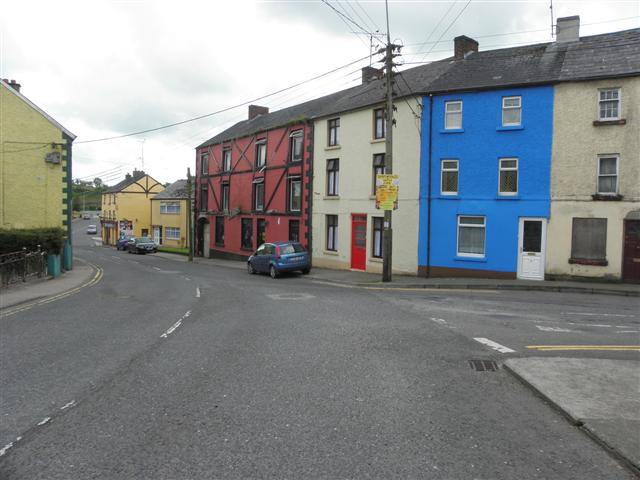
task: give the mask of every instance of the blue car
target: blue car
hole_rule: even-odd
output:
[[[275,279],[283,272],[300,271],[304,274],[309,274],[311,267],[309,254],[299,242],[275,242],[271,243],[264,243],[250,256],[247,262],[248,274],[263,273],[269,273],[271,277]]]
[[[130,235],[126,235],[122,237],[117,241],[116,246],[117,250],[121,250],[123,251],[127,250],[127,246],[130,240],[134,238],[134,236]]]

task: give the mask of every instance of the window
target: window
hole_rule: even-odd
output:
[[[603,155],[598,158],[598,170],[597,193],[607,195],[615,195],[618,191],[618,157],[614,155]]]
[[[229,209],[229,183],[222,183],[221,186],[221,207],[222,211],[228,211]]]
[[[224,229],[225,225],[223,216],[217,216],[215,222],[215,241],[216,245],[220,246],[224,246],[224,242],[225,236]]]
[[[462,129],[462,115],[463,101],[450,101],[445,103],[445,129]]]
[[[222,165],[222,170],[223,172],[227,172],[231,171],[231,149],[224,149],[222,153],[223,160]]]
[[[165,227],[165,239],[170,240],[180,240],[180,228],[176,227]]]
[[[303,130],[297,130],[299,131],[292,132],[290,136],[290,162],[297,162],[303,160]]]
[[[264,219],[257,219],[256,221],[257,245],[261,245],[265,243],[266,233],[266,220]]]
[[[208,189],[207,185],[201,185],[200,200],[200,210],[203,211],[208,211]]]
[[[257,179],[253,181],[253,190],[254,201],[253,203],[255,211],[262,211],[264,208],[264,179],[260,178],[262,179]]]
[[[160,213],[163,214],[180,214],[181,209],[180,206],[180,202],[169,202],[161,201],[160,204]]]
[[[208,167],[209,153],[207,152],[202,152],[200,157],[201,161],[201,174],[205,175],[208,174]]]
[[[457,256],[483,257],[485,253],[485,217],[471,216],[458,216],[458,231]]]
[[[257,141],[256,148],[256,161],[255,165],[257,169],[264,167],[266,164],[267,145],[265,140]]]
[[[505,158],[499,160],[499,195],[517,195],[518,187],[518,159],[514,158]]]
[[[442,160],[441,165],[441,195],[456,195],[458,192],[459,165],[458,160]]]
[[[330,251],[337,251],[338,245],[338,215],[326,215],[326,249]]]
[[[241,221],[241,248],[244,249],[252,250],[253,246],[253,240],[252,236],[253,234],[252,223],[253,223],[251,218],[242,218]]]
[[[327,162],[327,196],[339,196],[339,159],[328,159]]]
[[[299,220],[290,220],[289,223],[289,240],[292,241],[298,242],[300,241],[299,228],[300,224]]]
[[[599,90],[599,120],[616,120],[620,118],[620,88],[614,88],[612,89],[605,89]]]
[[[374,109],[374,127],[373,131],[374,135],[373,134],[374,139],[381,139],[385,138],[386,133],[386,129],[385,108]]]
[[[373,173],[372,192],[374,196],[376,193],[376,175],[385,173],[385,154],[373,154]]]
[[[382,258],[383,254],[383,217],[372,217],[373,222],[372,223],[373,232],[372,239],[372,257],[377,258]]]
[[[593,263],[606,265],[606,244],[607,218],[573,218],[572,227],[572,237],[571,258],[570,263],[580,263],[581,259],[585,263]]]
[[[516,126],[521,124],[521,96],[514,96],[512,97],[502,97],[502,126]]]
[[[300,177],[289,177],[289,198],[288,207],[289,211],[294,212],[299,212],[301,209],[302,196],[301,185],[301,181]]]
[[[328,146],[338,146],[340,143],[340,118],[332,119],[327,121],[328,127]]]

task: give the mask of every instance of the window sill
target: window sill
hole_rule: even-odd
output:
[[[496,131],[517,131],[524,130],[524,127],[521,125],[516,125],[512,126],[501,126],[496,128]]]
[[[601,126],[620,125],[625,125],[626,123],[626,119],[612,119],[610,120],[597,120],[593,121],[593,126]]]
[[[588,259],[570,258],[568,261],[569,264],[574,264],[594,266],[608,266],[608,261],[605,259]]]
[[[370,257],[369,260],[370,262],[375,263],[384,263],[383,258],[379,257]]]
[[[624,197],[622,195],[618,194],[593,194],[591,198],[595,201],[622,201]]]
[[[338,195],[328,195],[323,197],[323,200],[340,200],[340,196]]]
[[[225,246],[224,243],[215,243],[215,246],[218,247],[223,247]]]
[[[495,198],[498,200],[518,200],[520,199],[518,194],[511,195],[503,194],[501,195],[499,195]]]
[[[369,200],[376,200],[376,195],[374,194],[369,196]]]
[[[456,261],[465,261],[471,262],[486,263],[487,261],[486,257],[479,257],[455,256],[453,260]]]
[[[324,250],[323,253],[325,255],[337,256],[340,254],[336,251]]]
[[[328,151],[337,150],[341,149],[341,145],[336,145],[332,146],[327,146],[325,147],[325,151]]]
[[[386,139],[384,138],[380,138],[376,139],[372,139],[370,143],[373,144],[375,144],[384,143]]]
[[[440,133],[443,134],[463,133],[464,133],[465,130],[462,128],[458,128],[460,129],[444,129],[440,130]]]
[[[449,194],[445,194],[441,193],[439,197],[437,197],[438,199],[449,200],[458,200],[461,198],[460,197],[458,193],[452,194],[454,193]]]

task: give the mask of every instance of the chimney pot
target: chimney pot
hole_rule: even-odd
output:
[[[479,45],[477,41],[469,37],[463,35],[454,38],[454,59],[459,60],[466,58],[470,53],[474,52],[478,52]]]
[[[579,41],[580,16],[572,16],[568,17],[558,18],[556,22],[556,42],[561,43]]]
[[[365,84],[382,77],[383,75],[382,69],[378,69],[370,66],[366,66],[362,68],[362,84]]]
[[[267,107],[255,105],[249,105],[248,108],[248,119],[250,120],[260,115],[267,114],[269,113],[269,108]]]
[[[18,83],[13,79],[10,80],[5,78],[6,79],[3,79],[4,82],[18,92],[20,92],[21,85]]]

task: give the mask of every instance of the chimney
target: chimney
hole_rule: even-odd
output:
[[[477,41],[469,37],[463,35],[454,38],[454,58],[458,60],[466,58],[470,53],[474,52],[478,52],[478,47],[479,45]]]
[[[14,80],[4,79],[3,80],[4,82],[18,92],[20,92],[21,85]]]
[[[255,105],[249,105],[248,110],[248,119],[250,120],[260,115],[267,114],[269,113],[269,109],[270,108],[261,106]]]
[[[572,16],[570,17],[558,18],[556,24],[556,42],[561,43],[579,41],[580,16]]]
[[[362,67],[362,84],[368,83],[383,76],[383,73],[381,69],[377,69],[373,67],[369,66]]]

